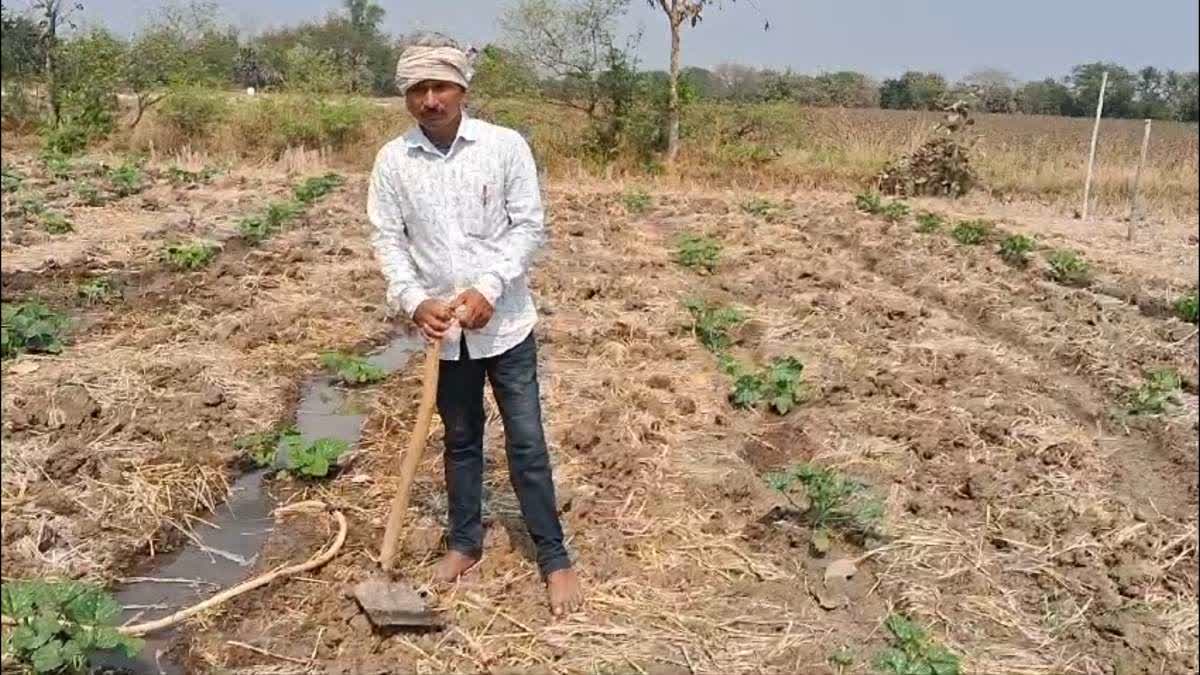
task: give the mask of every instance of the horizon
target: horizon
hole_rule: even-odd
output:
[[[1023,81],[1063,78],[1074,65],[1100,61],[1116,63],[1134,72],[1146,66],[1187,72],[1200,69],[1200,4],[1168,0],[1152,0],[1137,7],[1116,3],[1061,2],[1049,4],[1018,0],[1002,8],[923,0],[900,7],[885,0],[853,0],[834,6],[745,1],[708,11],[698,27],[684,29],[682,66],[710,69],[724,63],[806,74],[847,70],[860,72],[882,81],[910,70],[938,72],[954,82],[979,69],[1000,69]],[[398,7],[394,2],[379,2],[386,12],[380,29],[394,36],[418,30],[438,30],[477,47],[498,40],[497,19],[507,3],[482,0],[453,0],[421,7]],[[321,19],[341,8],[340,0],[261,0],[252,4],[218,0],[219,22],[233,25],[244,36]],[[100,24],[121,35],[132,34],[164,3],[158,0],[85,0],[76,22],[82,27]],[[641,2],[632,2],[621,26],[626,35],[643,29],[637,56],[642,70],[666,70],[669,40],[662,13]],[[12,9],[28,9],[28,0]]]

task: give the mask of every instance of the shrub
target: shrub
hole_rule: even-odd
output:
[[[65,123],[57,128],[48,128],[43,131],[43,152],[50,155],[63,156],[75,155],[85,149],[91,140],[92,135],[88,128],[78,124]]]
[[[966,245],[979,245],[983,243],[990,233],[991,225],[988,221],[980,220],[974,220],[972,221],[962,221],[958,223],[952,231],[953,238],[961,244]]]
[[[877,214],[883,209],[883,203],[881,195],[876,192],[863,192],[855,195],[855,205],[857,209],[863,212],[871,214]]]
[[[768,474],[765,478],[769,486],[787,495],[794,484],[799,483],[805,487],[808,499],[808,504],[804,516],[813,527],[818,529],[835,528],[857,533],[870,533],[876,530],[883,515],[883,504],[869,494],[866,484],[847,476],[836,470],[809,464],[801,464],[791,467],[788,471]]]
[[[931,233],[939,231],[944,224],[943,218],[938,214],[926,211],[922,211],[916,215],[917,227],[917,231],[923,233]]]
[[[1186,322],[1193,323],[1200,323],[1200,299],[1196,290],[1193,291],[1177,300],[1173,305],[1174,311],[1177,317]]]
[[[1008,263],[1014,266],[1023,267],[1028,264],[1028,255],[1033,249],[1035,245],[1035,241],[1026,235],[1018,234],[1006,236],[999,248],[999,255]]]
[[[909,206],[905,203],[901,201],[892,201],[884,205],[880,213],[886,220],[893,223],[901,221],[909,214],[910,210]]]
[[[165,124],[188,140],[195,140],[208,136],[216,126],[228,117],[230,106],[226,96],[222,93],[195,87],[185,87],[172,90],[160,105],[158,114]]]
[[[108,179],[117,197],[122,198],[138,193],[144,189],[144,175],[140,167],[136,163],[127,162],[108,172]]]
[[[60,213],[54,212],[47,212],[41,215],[41,225],[46,232],[53,235],[58,235],[70,233],[74,231],[74,227],[70,220]]]
[[[0,358],[11,358],[25,352],[59,353],[62,349],[61,337],[69,323],[68,319],[63,315],[54,311],[37,301],[32,301],[17,304],[5,303],[0,306]]]
[[[650,206],[651,198],[649,194],[642,190],[631,190],[624,194],[622,200],[626,209],[629,213],[638,214],[642,213]]]
[[[879,670],[895,675],[960,675],[960,659],[944,647],[933,642],[921,627],[901,615],[890,615],[885,624],[892,637],[892,646],[878,655],[876,665]]]
[[[728,330],[744,322],[746,317],[741,311],[735,308],[714,306],[697,299],[686,300],[684,304],[694,320],[691,328],[702,345],[711,351],[718,353],[726,349],[732,344],[728,334]]]
[[[344,183],[344,178],[335,173],[328,173],[322,176],[310,177],[294,188],[294,196],[301,204],[306,205],[313,203]]]
[[[676,261],[687,268],[703,270],[710,273],[715,271],[721,248],[719,243],[708,236],[691,233],[680,235],[677,241]]]
[[[357,385],[374,383],[385,379],[387,374],[383,369],[369,363],[363,358],[338,352],[326,352],[321,355],[321,362],[328,369],[336,374],[339,380],[348,385]]]
[[[162,259],[178,269],[185,270],[191,270],[198,269],[208,264],[216,255],[219,247],[214,243],[202,241],[197,241],[188,243],[172,244],[165,247],[162,253]]]
[[[1055,250],[1050,253],[1047,258],[1050,267],[1049,272],[1050,278],[1059,283],[1071,286],[1084,286],[1090,281],[1090,266],[1076,252],[1068,250]]]
[[[115,628],[121,609],[112,597],[98,586],[76,581],[6,580],[0,590],[0,611],[16,625],[7,629],[4,641],[4,653],[37,673],[81,672],[87,665],[88,657],[93,651],[119,649],[132,659],[141,649],[141,640],[123,635]]]
[[[1135,415],[1161,414],[1167,411],[1169,405],[1178,403],[1178,396],[1181,385],[1181,377],[1174,369],[1159,369],[1148,372],[1145,380],[1140,386],[1129,393],[1127,402],[1129,413]]]
[[[277,155],[291,147],[318,149],[325,147],[340,149],[362,140],[365,136],[366,124],[372,111],[370,104],[357,99],[329,100],[306,96],[281,95],[257,97],[254,101],[242,105],[231,118],[231,126],[246,149],[265,149]]]

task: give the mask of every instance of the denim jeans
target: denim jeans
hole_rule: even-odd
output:
[[[536,549],[538,567],[543,577],[570,565],[557,512],[554,486],[542,421],[537,369],[537,345],[532,332],[523,342],[498,356],[482,359],[470,359],[464,339],[459,361],[441,361],[437,404],[445,429],[444,465],[449,505],[449,548],[476,557],[482,554],[483,535],[482,510],[483,448],[485,420],[483,401],[485,376],[490,383],[503,420],[510,481],[518,500],[524,521]]]

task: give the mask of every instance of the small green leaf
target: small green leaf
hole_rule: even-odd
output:
[[[45,644],[38,648],[32,655],[30,662],[36,672],[41,673],[50,673],[55,671],[62,667],[65,663],[62,652],[62,643],[56,641],[52,641]]]
[[[104,650],[116,648],[122,641],[122,635],[116,629],[109,627],[97,627],[92,632],[92,642],[96,648]]]

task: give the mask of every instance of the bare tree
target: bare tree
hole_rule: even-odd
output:
[[[34,0],[30,6],[42,17],[40,24],[43,34],[45,59],[44,74],[46,80],[48,97],[55,126],[61,124],[61,100],[59,92],[59,68],[58,64],[59,48],[59,29],[65,24],[70,25],[68,19],[72,12],[82,10],[82,3],[63,0]]]
[[[668,126],[668,144],[666,162],[668,166],[674,164],[679,148],[679,134],[681,113],[678,86],[680,73],[681,43],[681,33],[685,22],[694,27],[702,18],[702,12],[708,6],[721,0],[647,0],[651,8],[659,8],[666,14],[670,28],[670,60],[669,75]],[[764,28],[770,28],[768,22]]]

